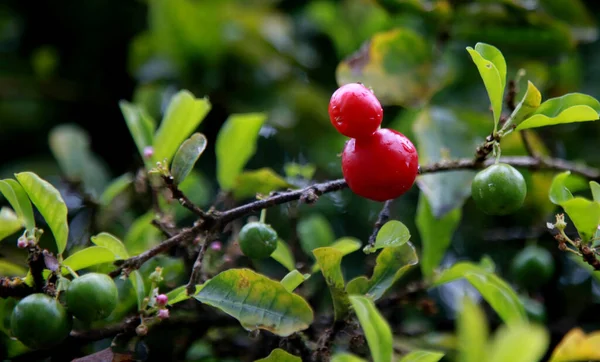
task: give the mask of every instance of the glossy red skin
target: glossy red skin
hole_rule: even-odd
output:
[[[417,151],[412,142],[402,134],[394,130],[384,128],[376,131],[370,138],[352,139],[346,143],[342,156],[342,169],[344,177],[349,187],[355,194],[372,200],[381,202],[397,198],[407,192],[415,182],[418,170],[418,156]]]
[[[351,83],[342,86],[335,91],[330,99],[329,108],[329,114],[332,125],[342,134],[351,138],[361,138],[369,136],[378,129],[381,124],[383,116],[383,110],[379,101],[372,91],[363,85],[358,83]]]

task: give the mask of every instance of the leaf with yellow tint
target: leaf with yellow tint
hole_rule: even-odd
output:
[[[579,328],[575,328],[568,332],[558,346],[554,350],[549,362],[565,362],[591,360],[600,360],[600,331],[593,332],[587,335]]]

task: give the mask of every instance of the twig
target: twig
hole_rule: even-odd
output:
[[[28,255],[27,262],[29,266],[30,271],[33,278],[35,291],[40,292],[44,286],[45,282],[43,276],[43,271],[46,267],[45,263],[42,249],[38,245],[28,249]]]
[[[196,285],[199,284],[201,278],[202,272],[203,261],[208,242],[209,243],[216,239],[216,234],[209,234],[200,244],[200,249],[198,253],[197,257],[194,263],[193,267],[188,284],[187,283],[186,290],[188,295],[193,295],[196,290]]]
[[[160,230],[166,237],[170,238],[176,235],[176,228],[163,220],[159,219],[153,219],[151,222],[154,226]]]
[[[347,323],[343,320],[338,320],[333,323],[331,328],[327,329],[321,337],[319,343],[319,345],[313,354],[313,360],[318,361],[328,361],[330,358],[330,348],[338,334],[342,330],[343,330]]]
[[[28,285],[20,279],[13,279],[6,277],[0,277],[0,298],[3,299],[10,297],[17,298],[21,298],[26,296],[35,292],[34,288]]]
[[[507,94],[505,100],[507,107],[511,113],[516,109],[516,103],[515,105],[516,98],[517,92],[518,94],[517,82],[514,80],[509,80],[507,89]]]
[[[523,143],[527,153],[530,156],[537,159],[540,157],[534,149],[531,143],[530,134],[528,130],[522,130],[518,133],[520,133],[521,139]]]
[[[179,201],[181,205],[200,217],[201,218],[206,218],[208,214],[199,207],[192,202],[176,185],[172,176],[162,176],[163,180],[171,192],[173,197]]]
[[[582,245],[584,244],[580,243],[579,250],[581,252],[583,260],[587,263],[595,269],[593,270],[599,271],[600,269],[600,260],[597,259],[595,255],[594,250],[587,245]]]
[[[390,216],[390,211],[393,200],[387,200],[384,204],[374,225],[374,229],[368,241],[368,245],[372,248],[375,244],[377,234],[383,225],[389,220]]]

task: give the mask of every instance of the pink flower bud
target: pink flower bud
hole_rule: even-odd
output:
[[[167,295],[163,294],[160,294],[156,296],[156,303],[160,306],[164,306],[168,303],[168,299]]]
[[[214,251],[221,251],[222,249],[222,243],[218,241],[215,241],[210,244],[210,249]]]
[[[148,146],[144,148],[143,153],[145,158],[151,158],[153,156],[154,152],[153,148],[152,146]]]
[[[167,309],[162,309],[158,311],[158,318],[162,320],[169,318],[169,310]]]
[[[17,242],[17,246],[20,248],[24,248],[28,247],[28,242],[26,238],[22,237],[20,237]]]

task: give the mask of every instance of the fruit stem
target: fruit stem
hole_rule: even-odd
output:
[[[261,212],[259,221],[264,224],[266,220],[266,214],[267,210],[266,209],[262,209]]]
[[[501,150],[499,142],[494,142],[493,145],[493,153],[495,157],[495,164],[498,164],[500,160],[501,152]]]
[[[78,278],[79,276],[72,268],[68,266],[64,266],[67,270],[73,277],[74,278]]]

